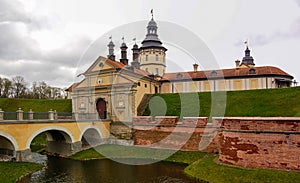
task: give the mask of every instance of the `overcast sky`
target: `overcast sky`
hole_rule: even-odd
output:
[[[82,56],[92,43],[111,30],[128,23],[140,21],[147,21],[151,18],[150,10],[154,9],[155,21],[170,22],[184,27],[198,36],[209,48],[221,68],[231,68],[235,66],[234,60],[243,58],[245,48],[244,41],[248,38],[252,56],[254,57],[256,66],[264,66],[269,65],[279,67],[288,73],[294,76],[296,80],[300,80],[300,55],[300,0],[228,0],[224,1],[216,0],[186,0],[182,1],[166,0],[125,0],[28,0],[0,0],[0,76],[10,78],[17,75],[24,76],[27,82],[38,81],[44,81],[53,86],[66,87],[75,81],[78,70],[84,70],[88,68],[77,68],[79,62],[84,62],[83,67],[90,66],[99,54],[106,56],[102,51],[93,50],[94,58],[80,60]],[[166,71],[191,70],[193,61],[183,61],[180,56],[176,57],[176,51],[166,46],[169,50],[166,55],[180,67],[173,67],[171,63]],[[146,34],[146,24],[138,29]],[[114,41],[118,43],[122,37],[113,37]],[[108,43],[103,43],[103,51]],[[160,36],[160,40],[164,41],[164,37]],[[120,46],[116,44],[117,49]]]

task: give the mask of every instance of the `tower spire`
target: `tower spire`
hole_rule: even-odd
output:
[[[254,60],[250,53],[251,52],[249,48],[249,43],[247,39],[245,42],[244,42],[246,46],[245,55],[243,58],[241,65],[250,66],[254,66],[255,64],[254,65]]]

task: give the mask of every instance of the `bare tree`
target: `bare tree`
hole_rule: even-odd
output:
[[[0,97],[3,98],[7,98],[11,96],[12,84],[12,83],[9,79],[5,78],[0,78]]]
[[[26,83],[23,77],[21,76],[16,76],[12,78],[12,88],[13,94],[15,98],[21,98],[25,96],[26,94]]]

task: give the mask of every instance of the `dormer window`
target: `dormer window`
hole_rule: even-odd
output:
[[[256,72],[254,68],[252,68],[249,70],[249,74],[256,74]]]
[[[179,72],[176,76],[177,79],[182,79],[183,75],[180,73]]]
[[[212,77],[216,77],[217,76],[217,72],[216,71],[212,71],[211,74]]]

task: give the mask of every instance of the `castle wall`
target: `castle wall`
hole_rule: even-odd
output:
[[[184,118],[183,122],[179,122],[177,117],[168,116],[156,117],[154,121],[153,121],[151,116],[138,116],[133,119],[133,137],[135,145],[147,146],[161,148],[179,149],[186,150],[200,150],[210,152],[217,152],[218,132],[218,128],[212,125],[207,125],[208,118],[195,117],[191,118]]]
[[[268,168],[290,170],[300,170],[300,118],[260,117],[236,117],[214,118],[212,123],[207,123],[208,119],[199,117],[187,117],[183,118],[182,122],[178,122],[178,117],[163,116],[165,117],[157,117],[153,121],[151,116],[139,116],[134,118],[133,123],[133,137],[135,145],[186,150],[196,150],[219,153],[219,161],[223,163],[237,166],[253,168]]]
[[[220,133],[219,146],[220,153],[219,160],[223,163],[245,167],[258,168],[272,168],[279,169],[300,170],[300,118],[226,118],[222,119],[214,119],[217,120],[222,121],[222,132]]]

